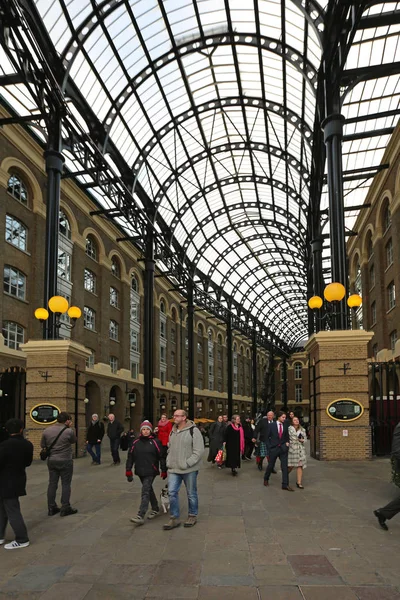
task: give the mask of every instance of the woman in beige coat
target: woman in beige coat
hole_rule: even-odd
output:
[[[296,484],[299,489],[304,489],[302,484],[303,470],[306,466],[307,460],[305,447],[306,433],[304,429],[300,424],[298,417],[293,417],[292,422],[288,429],[290,446],[289,444],[288,461],[288,466],[289,474],[295,467],[297,471],[297,480]]]

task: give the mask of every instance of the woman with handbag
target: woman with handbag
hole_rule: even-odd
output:
[[[307,465],[307,460],[305,447],[306,433],[304,429],[300,424],[298,417],[294,416],[292,419],[292,423],[289,427],[288,431],[289,435],[289,442],[290,442],[288,454],[288,468],[289,474],[295,467],[297,471],[297,480],[296,484],[299,489],[304,489],[302,484],[303,470]]]
[[[244,434],[239,415],[233,415],[230,424],[226,427],[225,436],[226,462],[225,463],[226,467],[231,468],[232,476],[237,476],[237,470],[241,465],[241,456],[244,452],[245,446],[245,441]]]
[[[221,450],[224,442],[224,437],[226,426],[223,420],[222,415],[219,415],[217,421],[211,424],[209,431],[209,437],[210,441],[209,446],[209,452],[208,456],[207,461],[215,465],[215,460],[219,450]]]

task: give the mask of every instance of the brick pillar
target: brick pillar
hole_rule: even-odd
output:
[[[90,353],[83,345],[70,340],[32,340],[21,346],[27,357],[26,366],[26,436],[34,444],[35,452],[34,457],[38,458],[42,432],[46,428],[46,424],[39,424],[32,420],[30,414],[33,407],[40,404],[55,404],[59,410],[69,412],[73,419],[73,426],[78,429],[78,440],[76,451],[76,456],[82,456],[86,440],[85,405],[83,401],[85,397],[85,362]]]
[[[311,336],[304,348],[309,355],[310,383],[311,450],[311,455],[320,460],[366,460],[371,458],[371,434],[369,420],[369,409],[367,347],[374,333],[361,330],[341,331],[321,331]],[[354,421],[336,421],[326,414],[329,403],[343,398],[348,398],[359,402],[364,408],[364,413]],[[342,369],[345,362],[349,368],[345,375]]]

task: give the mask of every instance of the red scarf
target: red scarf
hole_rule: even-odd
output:
[[[241,425],[237,426],[235,424],[231,423],[232,426],[235,431],[239,430],[240,434],[240,450],[241,454],[243,454],[245,449],[245,441],[243,428]]]

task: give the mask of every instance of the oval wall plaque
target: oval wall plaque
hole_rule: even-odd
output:
[[[30,412],[30,416],[33,421],[39,424],[46,424],[44,425],[54,424],[57,420],[58,415],[60,411],[58,407],[52,404],[40,404],[33,407]]]
[[[334,420],[344,422],[353,421],[361,417],[364,411],[364,408],[361,403],[355,400],[348,398],[341,398],[330,403],[326,409],[328,416]]]

